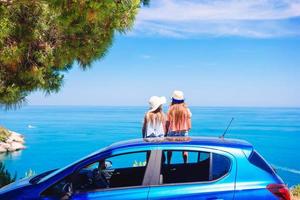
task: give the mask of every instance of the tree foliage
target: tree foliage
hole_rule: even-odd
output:
[[[124,33],[132,27],[136,15],[141,4],[148,5],[150,1],[130,0],[22,0],[18,1],[10,0],[0,0],[0,104],[7,106],[17,105],[25,101],[26,96],[32,92],[38,90],[44,91],[48,94],[54,92],[58,92],[63,83],[63,72],[71,69],[74,62],[77,62],[82,69],[87,69],[94,60],[103,58],[111,45],[116,32]]]
[[[15,181],[16,179],[16,173],[13,178],[11,175],[6,169],[3,163],[1,161],[0,163],[0,188],[10,183]]]

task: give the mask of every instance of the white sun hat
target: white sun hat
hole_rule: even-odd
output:
[[[173,92],[172,99],[180,101],[184,100],[184,96],[183,92],[179,90],[176,90]]]
[[[149,101],[150,107],[149,112],[152,112],[156,110],[162,105],[166,103],[166,97],[162,96],[161,97],[155,96],[151,96],[153,97],[150,97]]]

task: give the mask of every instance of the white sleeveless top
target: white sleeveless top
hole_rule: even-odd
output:
[[[147,123],[146,131],[146,135],[147,139],[149,137],[164,137],[164,130],[163,123],[161,122],[159,123]]]

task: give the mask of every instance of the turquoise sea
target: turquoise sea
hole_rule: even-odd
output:
[[[141,137],[141,128],[143,116],[147,108],[145,107],[103,107],[81,106],[26,106],[22,108],[14,111],[0,111],[0,124],[14,131],[21,133],[25,136],[27,149],[10,154],[0,154],[0,158],[5,164],[9,171],[13,173],[17,172],[18,177],[23,177],[30,168],[37,173],[50,169],[61,167],[105,146],[117,141]],[[192,115],[192,127],[191,136],[220,136],[224,131],[231,118],[235,118],[229,131],[226,137],[244,139],[252,143],[255,147],[277,170],[279,174],[289,186],[300,183],[300,108],[257,108],[235,107],[191,107]]]

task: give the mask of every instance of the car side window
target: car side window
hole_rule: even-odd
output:
[[[142,167],[146,166],[147,161],[146,160],[146,153],[144,152],[136,152],[138,153],[123,154],[121,155],[108,158],[105,160],[109,160],[112,164],[111,169],[129,168],[136,167]]]
[[[188,154],[188,162],[191,163],[197,163],[198,161],[198,159],[204,160],[208,158],[209,157],[209,153],[205,152],[201,152],[191,151]],[[183,163],[182,152],[184,151],[172,151],[172,156],[170,162],[172,164],[181,164]]]
[[[212,174],[211,176],[212,180],[215,180],[220,178],[226,174],[230,170],[231,164],[231,163],[230,159],[224,156],[219,154],[213,153],[212,156]]]
[[[220,154],[200,151],[181,151],[167,150],[163,151],[160,180],[161,184],[181,183],[194,182],[200,182],[213,181],[218,179],[225,175],[229,172],[231,165],[231,160],[225,156]],[[183,152],[188,155],[187,163],[184,163]],[[168,158],[169,160],[171,154],[171,159],[168,163]]]
[[[77,191],[90,190],[121,187],[138,186],[142,185],[147,163],[147,155],[151,152],[147,152],[137,152],[117,155],[100,160],[80,170],[77,175],[73,176],[73,186]]]
[[[66,194],[66,189],[72,190],[70,193],[85,192],[102,189],[110,188],[114,188],[134,186],[141,186],[143,182],[147,164],[147,159],[150,155],[150,151],[144,151],[142,152],[136,152],[124,154],[121,154],[105,158],[106,159],[99,160],[84,167],[73,174],[64,179],[58,183],[52,186],[44,192],[42,196],[57,196],[56,193],[61,197],[65,192]]]

